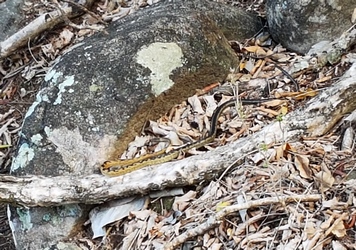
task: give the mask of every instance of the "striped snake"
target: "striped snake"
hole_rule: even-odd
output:
[[[112,177],[116,176],[120,176],[137,170],[145,167],[162,163],[167,162],[176,158],[182,153],[186,152],[193,148],[199,148],[211,142],[215,139],[217,131],[217,123],[218,119],[222,112],[224,110],[228,107],[235,105],[237,101],[236,99],[232,99],[220,105],[214,112],[211,119],[211,129],[207,136],[197,141],[188,143],[180,147],[174,149],[166,154],[166,149],[161,150],[157,152],[151,154],[147,154],[136,158],[130,159],[107,161],[102,164],[100,168],[102,174]],[[271,100],[273,99],[247,99],[238,101],[243,105],[259,104]]]

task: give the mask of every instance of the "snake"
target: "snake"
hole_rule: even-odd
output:
[[[235,98],[227,101],[217,107],[213,113],[211,120],[211,128],[207,136],[199,140],[194,142],[190,142],[180,147],[178,147],[166,153],[166,148],[156,152],[131,159],[123,159],[110,161],[106,161],[101,165],[100,170],[102,174],[110,177],[121,176],[127,174],[145,167],[151,166],[167,162],[172,160],[176,158],[183,153],[188,151],[193,148],[199,148],[210,143],[215,139],[217,132],[218,123],[218,119],[223,111],[228,107],[233,106],[238,102],[242,105],[260,104],[264,102],[272,100],[273,99],[246,99],[238,100]]]

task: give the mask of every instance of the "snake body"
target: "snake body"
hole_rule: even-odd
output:
[[[200,140],[195,142],[190,142],[167,153],[166,154],[166,149],[164,149],[154,153],[145,155],[132,159],[119,160],[111,161],[107,161],[102,164],[100,168],[102,174],[112,177],[116,176],[120,176],[137,170],[145,167],[162,163],[167,162],[176,158],[182,153],[186,152],[193,148],[199,148],[211,142],[215,139],[217,131],[217,123],[218,119],[222,112],[224,110],[228,107],[235,105],[237,101],[236,99],[232,99],[217,107],[212,116],[211,121],[211,129],[207,136]],[[247,99],[238,101],[243,105],[259,104],[271,100],[269,99]]]

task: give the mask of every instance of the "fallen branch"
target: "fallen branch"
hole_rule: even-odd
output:
[[[241,204],[226,207],[217,213],[211,216],[203,223],[197,227],[191,229],[176,237],[170,242],[166,244],[164,249],[169,250],[175,249],[180,245],[187,241],[187,240],[197,236],[202,235],[209,230],[216,226],[220,224],[223,219],[228,215],[232,213],[237,212],[241,210],[246,210],[252,208],[269,205],[280,204],[284,205],[285,204],[295,202],[314,202],[322,199],[322,195],[316,194],[311,195],[301,195],[287,196],[289,195],[275,197],[271,197],[253,201],[251,201]]]
[[[70,175],[53,177],[35,176],[20,177],[1,175],[0,180],[0,201],[5,202],[19,204],[27,206],[46,206],[76,203],[96,204],[118,198],[147,193],[153,190],[162,190],[169,187],[190,185],[215,178],[229,166],[240,163],[248,153],[263,145],[290,141],[306,133],[310,136],[319,136],[328,132],[343,116],[356,108],[356,99],[354,98],[356,90],[356,62],[337,83],[311,100],[304,107],[285,116],[283,122],[276,122],[267,126],[250,137],[244,138],[201,155],[190,157],[182,160],[161,164],[157,166],[148,167],[122,176],[111,178],[97,174],[88,176]]]
[[[12,53],[28,43],[28,41],[32,40],[43,32],[51,29],[55,26],[65,21],[65,17],[70,18],[80,15],[83,11],[78,9],[78,7],[76,11],[71,7],[66,7],[61,9],[62,11],[57,10],[52,12],[43,14],[34,20],[17,32],[8,38],[4,41],[0,42],[0,59],[8,56]],[[87,8],[93,4],[93,0],[86,0],[84,6]]]

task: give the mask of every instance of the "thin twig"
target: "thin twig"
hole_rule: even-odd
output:
[[[189,239],[203,234],[207,231],[216,226],[220,224],[223,219],[228,215],[235,212],[242,210],[246,210],[252,208],[269,205],[279,204],[284,205],[287,203],[298,202],[314,202],[322,199],[322,196],[318,194],[314,194],[310,195],[297,195],[291,196],[287,195],[275,197],[271,197],[258,200],[250,201],[242,204],[234,205],[226,207],[220,211],[213,215],[208,218],[207,221],[195,228],[188,230],[182,234],[174,238],[172,242],[166,244],[164,249],[168,250],[172,250],[176,248],[185,242]]]

